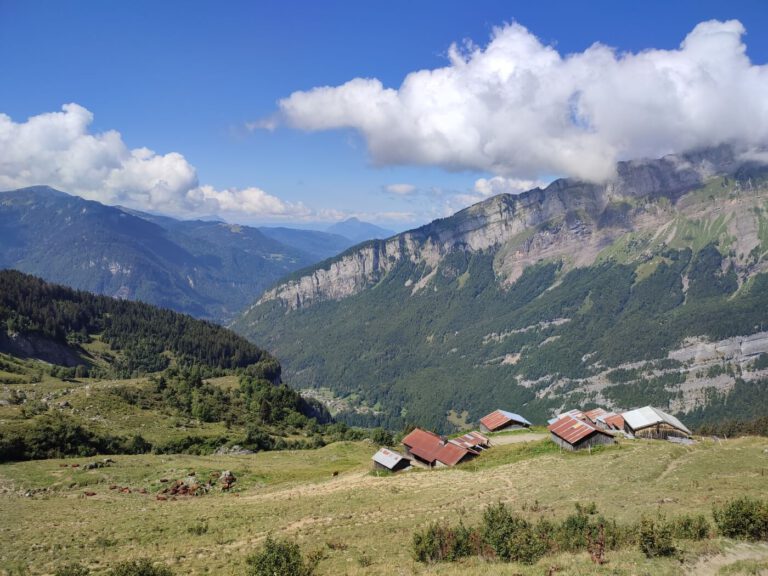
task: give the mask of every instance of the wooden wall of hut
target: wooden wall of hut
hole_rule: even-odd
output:
[[[661,423],[637,430],[632,432],[636,438],[655,439],[667,439],[668,437],[689,438],[688,434],[666,423]]]

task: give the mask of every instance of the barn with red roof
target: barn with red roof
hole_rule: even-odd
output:
[[[431,432],[416,428],[405,437],[402,442],[408,455],[417,461],[430,467],[452,466],[470,459],[479,454],[478,450],[467,447],[458,442],[446,441],[440,436]]]
[[[518,414],[511,412],[499,409],[487,415],[480,419],[481,431],[486,432],[496,432],[504,430],[508,430],[526,428],[530,427],[531,423],[526,419]]]
[[[578,450],[595,446],[613,444],[615,441],[613,435],[597,427],[586,420],[578,419],[568,415],[562,415],[548,426],[553,441],[561,447],[567,450]]]

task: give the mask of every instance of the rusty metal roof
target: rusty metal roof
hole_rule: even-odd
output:
[[[403,439],[402,443],[407,446],[412,454],[432,464],[436,459],[437,455],[444,443],[443,439],[438,435],[431,432],[416,428]]]
[[[594,423],[598,417],[608,414],[608,411],[602,408],[597,408],[584,412],[584,416]]]
[[[478,453],[460,446],[449,442],[442,446],[436,455],[436,460],[448,466],[453,466],[457,464],[469,454],[476,454]]]
[[[593,425],[585,421],[577,419],[571,416],[564,415],[555,422],[548,426],[548,430],[572,445],[573,445],[594,433],[598,433],[610,436],[608,433],[597,428]]]
[[[486,427],[489,430],[493,431],[504,426],[505,426],[511,422],[519,423],[528,426],[532,425],[529,421],[520,415],[499,409],[491,413],[480,419],[480,423]]]
[[[477,447],[486,447],[489,443],[489,439],[483,435],[476,431],[473,431],[451,440],[449,442],[463,447],[469,449],[474,449]]]
[[[552,418],[548,420],[548,424],[553,424],[559,420],[566,417],[570,417],[578,419],[583,420],[585,416],[583,412],[577,409],[573,409],[566,412],[561,413]]]
[[[620,430],[623,430],[624,426],[624,420],[623,415],[612,412],[597,417],[597,420],[603,422],[610,427]]]
[[[402,443],[407,446],[413,455],[431,464],[438,461],[448,466],[452,466],[456,464],[469,454],[477,455],[478,452],[453,441],[446,442],[439,436],[431,432],[416,428],[403,439]],[[477,435],[486,438],[478,433]]]

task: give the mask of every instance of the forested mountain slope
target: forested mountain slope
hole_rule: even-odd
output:
[[[282,243],[253,228],[208,221],[182,221],[104,205],[41,186],[0,193],[0,268],[13,268],[79,289],[134,300],[139,300],[203,318],[224,321],[230,320],[267,287],[286,274],[335,253],[333,245],[316,256]]]
[[[0,461],[33,459],[64,455],[155,451],[204,453],[234,445],[256,450],[321,446],[325,437],[348,438],[347,428],[326,426],[330,416],[316,401],[306,399],[281,382],[281,366],[272,355],[223,327],[154,306],[76,291],[15,271],[0,271]]]
[[[693,425],[721,415],[724,408],[747,417],[766,410],[763,353],[768,351],[768,274],[768,168],[737,157],[731,149],[723,147],[693,154],[618,164],[616,178],[602,185],[566,180],[516,196],[499,195],[450,217],[384,241],[368,242],[274,286],[233,327],[279,354],[294,386],[323,389],[352,422],[383,422],[393,427],[412,420],[445,429],[465,419],[472,420],[501,405],[540,420],[562,406],[604,405],[625,408],[650,403],[687,415]]]

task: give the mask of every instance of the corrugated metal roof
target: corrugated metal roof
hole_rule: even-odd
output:
[[[480,423],[484,425],[487,429],[492,431],[504,426],[511,422],[516,422],[527,426],[531,426],[531,423],[523,417],[514,413],[499,409],[491,413],[480,419]]]
[[[577,409],[573,409],[566,412],[563,412],[548,420],[548,425],[553,424],[559,420],[568,417],[570,417],[582,420],[585,418],[585,414],[581,411]]]
[[[438,461],[448,466],[452,466],[456,464],[469,454],[477,454],[479,453],[462,445],[451,441],[446,442],[437,434],[416,428],[403,439],[402,443],[407,446],[413,455],[431,464]],[[479,433],[475,433],[483,438]]]
[[[460,446],[449,442],[443,445],[436,455],[436,460],[448,466],[453,466],[460,462],[465,457],[469,454],[475,454],[477,453]]]
[[[489,444],[489,439],[475,430],[457,438],[448,441],[450,442],[469,449],[473,449],[479,446],[484,447]]]
[[[629,427],[634,431],[658,424],[665,423],[686,433],[691,435],[691,431],[676,418],[671,415],[666,413],[659,409],[649,406],[640,408],[623,413],[622,416]]]
[[[563,416],[554,423],[548,426],[548,430],[572,445],[573,445],[594,433],[604,434],[609,436],[611,435],[597,428],[593,425],[589,423],[564,414]]]
[[[624,418],[619,414],[613,412],[609,412],[605,414],[597,417],[597,420],[604,423],[610,427],[615,429],[622,430],[624,426]]]
[[[371,458],[376,462],[392,470],[401,460],[410,460],[403,456],[386,448],[382,448]]]
[[[431,432],[416,428],[403,439],[402,443],[407,446],[412,454],[430,463],[434,462],[439,451],[443,445],[443,441],[441,437]]]
[[[584,413],[584,416],[594,423],[599,417],[608,414],[608,411],[602,408],[595,408]]]

